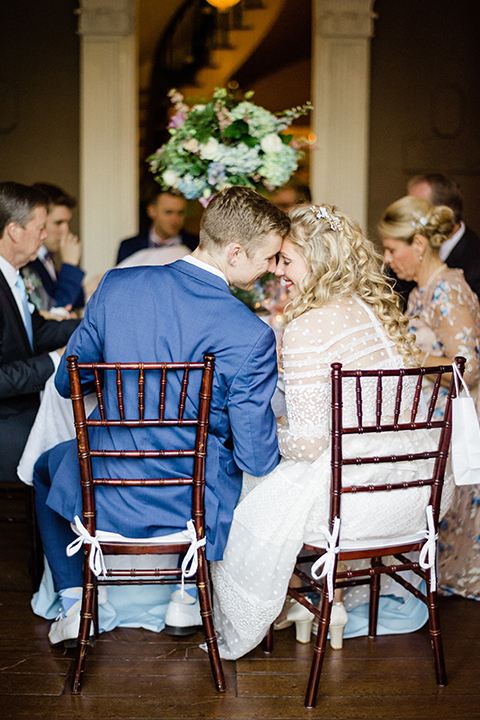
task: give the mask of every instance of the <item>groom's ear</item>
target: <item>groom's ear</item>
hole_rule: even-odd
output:
[[[231,242],[227,247],[227,259],[229,264],[234,267],[236,266],[240,255],[243,250],[242,246],[238,243]]]

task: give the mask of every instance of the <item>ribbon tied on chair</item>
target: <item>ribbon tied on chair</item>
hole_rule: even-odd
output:
[[[187,523],[187,533],[189,536],[191,543],[187,552],[182,562],[181,568],[182,572],[181,592],[183,598],[184,590],[185,578],[189,578],[196,574],[198,567],[198,549],[206,544],[206,539],[205,537],[200,540],[198,540],[193,520],[191,518]]]
[[[431,569],[430,582],[431,592],[435,591],[436,587],[436,542],[439,534],[435,533],[435,528],[433,518],[433,509],[431,505],[428,505],[426,509],[427,521],[426,541],[422,548],[419,557],[419,564],[422,569]]]
[[[327,576],[327,580],[328,596],[329,602],[333,602],[334,590],[333,574],[335,563],[335,557],[340,548],[337,545],[340,528],[340,517],[335,517],[332,533],[323,525],[318,529],[323,533],[327,540],[327,547],[325,553],[312,565],[311,572],[312,576],[317,580]],[[319,575],[318,572],[323,565],[323,570]]]
[[[89,544],[92,546],[89,558],[89,564],[91,571],[98,577],[101,573],[106,578],[106,567],[103,555],[99,541],[97,537],[90,534],[83,524],[77,514],[74,518],[74,527],[71,528],[80,536],[74,540],[67,546],[66,551],[67,556],[70,557],[78,552],[84,543]]]

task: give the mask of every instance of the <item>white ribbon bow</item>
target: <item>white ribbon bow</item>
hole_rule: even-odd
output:
[[[428,505],[426,509],[427,521],[426,541],[420,553],[419,560],[419,564],[422,569],[431,569],[430,582],[431,592],[435,591],[436,587],[436,573],[435,569],[436,565],[436,541],[439,535],[435,533],[433,517],[433,509],[431,505]]]
[[[198,549],[206,544],[206,539],[205,537],[200,540],[198,540],[193,520],[191,518],[187,523],[187,530],[191,543],[181,565],[182,575],[181,589],[182,599],[184,596],[184,590],[185,578],[190,578],[197,572],[198,566],[198,555],[197,553]]]
[[[326,552],[312,565],[311,574],[317,581],[326,575],[327,579],[328,596],[329,602],[333,602],[334,590],[333,573],[335,561],[335,555],[339,552],[340,548],[336,546],[340,529],[340,517],[335,517],[332,534],[324,525],[318,529],[323,533],[327,540],[327,545]],[[318,574],[318,570],[323,566],[322,574]]]
[[[71,542],[66,549],[66,553],[68,557],[72,556],[78,552],[84,543],[90,544],[92,547],[89,558],[89,564],[90,568],[97,577],[102,573],[106,578],[106,566],[104,560],[103,553],[98,538],[91,535],[82,523],[78,516],[74,516],[74,522],[75,528],[72,529],[80,536]]]

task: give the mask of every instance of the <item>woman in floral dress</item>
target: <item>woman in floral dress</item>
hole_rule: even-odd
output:
[[[480,369],[480,308],[478,299],[466,282],[462,270],[448,268],[439,257],[439,248],[452,232],[454,223],[452,210],[443,206],[433,207],[423,199],[415,197],[404,197],[388,207],[379,226],[385,250],[385,260],[400,278],[417,282],[417,286],[410,294],[406,314],[410,321],[410,331],[416,335],[417,346],[422,350],[422,364],[430,366],[450,362],[459,354],[467,359],[464,378],[475,401],[480,416],[480,393],[479,389]],[[440,524],[440,544],[439,571],[443,592],[480,600],[480,485],[458,487],[452,507]],[[442,387],[441,391],[446,397],[447,389]]]

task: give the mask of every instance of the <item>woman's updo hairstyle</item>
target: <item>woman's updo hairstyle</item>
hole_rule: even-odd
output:
[[[405,196],[390,205],[386,210],[378,226],[378,230],[382,238],[390,238],[402,241],[411,246],[415,235],[420,235],[426,238],[432,250],[436,251],[451,234],[455,224],[454,213],[448,206],[433,206],[422,198],[414,196]]]

